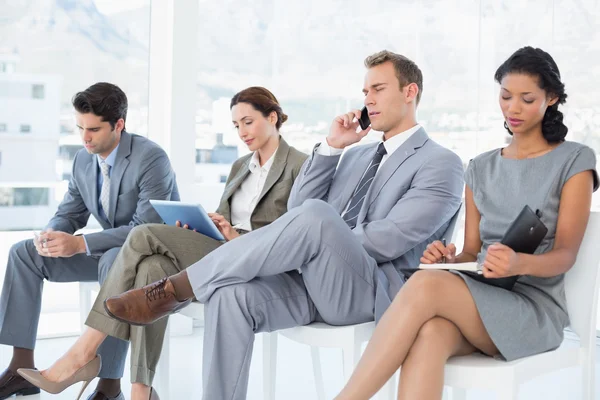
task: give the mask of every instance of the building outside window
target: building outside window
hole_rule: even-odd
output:
[[[0,207],[37,206],[47,206],[49,203],[49,188],[0,188]]]
[[[44,93],[45,93],[43,84],[33,84],[32,87],[32,98],[37,99],[44,99]]]

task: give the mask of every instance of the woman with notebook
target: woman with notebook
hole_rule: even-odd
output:
[[[563,282],[564,275],[574,264],[590,213],[592,192],[598,188],[595,154],[588,146],[564,140],[568,131],[558,108],[567,98],[557,65],[549,54],[539,49],[526,47],[518,50],[497,69],[495,79],[500,85],[499,101],[506,129],[512,137],[508,146],[481,154],[470,162],[465,175],[466,221],[464,247],[460,255],[453,244],[445,246],[439,241],[429,244],[420,261],[425,264],[441,263],[444,256],[447,264],[477,262],[485,279],[519,277],[510,290],[490,284],[456,270],[424,270],[414,273],[406,282],[382,318],[351,379],[336,400],[369,399],[402,366],[398,399],[442,399],[444,366],[449,357],[469,354],[477,351],[509,361],[558,348],[563,339],[563,329],[569,324]],[[533,254],[519,253],[500,243],[510,226],[527,205],[536,220],[535,210],[548,231]]]
[[[103,303],[107,298],[178,273],[224,243],[196,232],[176,226],[149,224],[137,227],[131,231],[98,295],[86,323],[88,328],[66,354],[49,369],[40,373],[33,371],[33,378],[40,388],[56,394],[69,386],[68,377],[79,367],[78,363],[82,356],[92,354],[93,361],[84,367],[89,380],[94,378],[100,361],[98,357],[93,359],[99,346],[108,335],[132,342],[131,361],[132,400],[157,400],[158,396],[151,386],[161,350],[168,319],[146,327],[132,326],[109,317]],[[233,164],[217,212],[209,215],[227,242],[247,232],[258,229],[272,222],[287,211],[287,203],[293,183],[306,159],[307,155],[288,145],[278,131],[287,118],[274,95],[264,87],[250,87],[233,96],[230,105],[233,124],[251,153],[236,160]],[[106,395],[103,399],[121,398]],[[180,221],[186,227],[185,221]]]

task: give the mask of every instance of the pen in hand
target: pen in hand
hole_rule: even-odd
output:
[[[441,263],[445,264],[446,263],[446,259],[445,255],[442,255]],[[442,239],[442,243],[445,249],[446,246],[446,239],[444,238]]]

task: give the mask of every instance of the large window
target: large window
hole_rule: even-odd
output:
[[[66,183],[62,180],[70,178],[73,156],[82,147],[75,125],[71,101],[73,95],[97,82],[104,81],[113,83],[124,89],[129,101],[127,130],[146,136],[148,108],[148,62],[150,19],[150,0],[91,0],[86,2],[66,1],[50,2],[43,7],[27,1],[0,2],[0,152],[3,156],[0,172],[0,279],[3,279],[7,253],[11,245],[19,240],[33,237],[30,230],[41,230],[54,213],[66,190]],[[79,330],[77,307],[78,297],[77,284],[50,284],[45,285],[42,317],[39,333],[43,335]]]
[[[197,75],[188,82],[196,87],[196,151],[185,156],[195,158],[195,180],[199,187],[197,200],[210,210],[217,206],[231,162],[248,151],[233,128],[229,108],[231,95],[251,85],[267,86],[278,98],[289,118],[281,130],[290,145],[307,152],[327,135],[333,117],[348,110],[362,107],[363,58],[383,48],[398,52],[416,61],[424,73],[424,89],[417,117],[433,139],[458,153],[465,163],[477,154],[506,144],[510,138],[504,129],[498,103],[498,87],[492,78],[497,67],[515,50],[528,44],[548,50],[558,63],[570,98],[563,109],[570,139],[580,141],[600,152],[600,109],[597,104],[600,51],[600,8],[595,0],[538,1],[534,0],[373,0],[368,2],[355,0],[257,1],[228,0],[219,2],[198,0],[198,49],[188,49],[198,66]],[[145,135],[148,129],[150,2],[174,0],[90,0],[86,2],[62,1],[52,2],[52,7],[31,7],[28,1],[0,2],[0,154],[0,204],[0,231],[41,229],[54,212],[65,191],[75,153],[81,148],[70,103],[73,94],[100,80],[116,83],[129,97],[128,131]],[[57,296],[43,302],[45,309],[76,304],[76,293],[59,289],[69,296],[58,296],[56,286],[46,285],[45,296]],[[0,247],[0,277],[12,240],[3,235]],[[42,323],[41,330],[50,333],[52,326]],[[595,194],[594,205],[600,207],[600,195]],[[368,139],[377,140],[376,131]],[[172,159],[185,155],[170,154]]]
[[[289,119],[281,130],[289,143],[306,152],[325,136],[335,115],[362,106],[363,59],[382,48],[403,54],[416,61],[424,73],[424,90],[418,112],[419,121],[435,140],[459,154],[465,163],[479,153],[505,145],[509,139],[498,104],[498,87],[493,78],[496,68],[517,49],[526,45],[540,47],[552,54],[559,66],[569,94],[567,106],[563,108],[570,131],[568,139],[581,141],[600,151],[600,110],[595,103],[600,87],[591,83],[597,80],[597,62],[600,58],[600,9],[595,1],[473,0],[394,1],[382,0],[367,4],[363,0],[288,2],[282,0],[267,0],[251,3],[241,1],[209,2],[200,0],[199,30],[197,135],[203,143],[215,143],[217,133],[223,133],[225,144],[238,146],[241,154],[247,151],[238,139],[230,121],[229,99],[235,92],[252,85],[262,85],[272,90],[282,103]],[[600,195],[595,195],[594,203],[600,207]]]

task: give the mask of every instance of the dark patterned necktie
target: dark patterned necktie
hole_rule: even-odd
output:
[[[347,210],[342,216],[342,217],[352,230],[356,226],[358,215],[363,204],[365,197],[374,178],[383,156],[386,154],[386,150],[382,141],[378,146],[377,151],[354,192]]]

